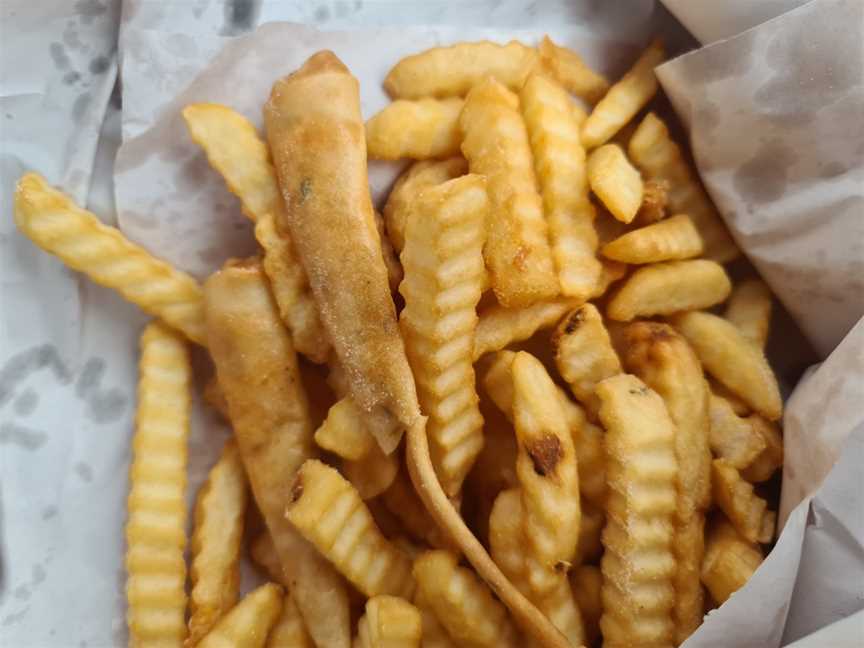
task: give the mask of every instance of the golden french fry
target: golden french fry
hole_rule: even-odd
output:
[[[376,210],[374,213],[376,226],[381,246],[382,254],[388,275],[388,282],[391,292],[396,292],[400,283],[403,278],[403,270],[397,254],[392,244],[387,236],[385,222],[382,214]]]
[[[364,501],[374,498],[386,491],[393,482],[399,469],[399,453],[395,451],[387,456],[373,440],[371,448],[364,456],[357,460],[344,460],[341,467],[343,474],[353,486]]]
[[[386,595],[371,597],[367,602],[365,608],[366,614],[359,620],[359,648],[421,648],[422,620],[420,611],[413,605],[402,598]]]
[[[690,312],[676,316],[672,323],[684,336],[697,353],[705,370],[751,407],[770,421],[778,421],[782,412],[782,402],[776,378],[762,351],[747,341],[734,325],[720,317],[704,312]]]
[[[579,494],[578,469],[573,441],[562,410],[557,389],[541,363],[528,353],[518,352],[511,368],[513,383],[513,415],[519,448],[516,466],[517,476],[521,485],[524,511],[524,530],[527,544],[531,551],[527,576],[530,587],[539,594],[547,594],[554,586],[555,577],[572,562],[577,546],[581,513]]]
[[[765,447],[750,465],[741,470],[741,474],[746,480],[754,483],[768,480],[783,463],[784,454],[782,437],[776,424],[765,420],[760,416],[754,414],[747,418],[754,431],[759,434],[765,443]]]
[[[552,250],[562,294],[566,296],[586,300],[595,288],[600,272],[600,265],[595,255],[597,247],[597,235],[593,225],[594,209],[589,200],[584,151],[580,142],[579,127],[572,110],[572,101],[563,88],[550,79],[540,74],[531,74],[520,93],[522,111],[534,156],[534,166],[539,183]]]
[[[226,399],[216,376],[214,374],[205,385],[203,392],[203,398],[204,402],[211,406],[224,420],[229,420],[229,417]]]
[[[741,282],[734,287],[725,312],[724,317],[738,327],[744,337],[764,350],[770,327],[772,304],[772,297],[769,287],[760,279],[750,279]]]
[[[281,564],[279,556],[272,538],[268,532],[264,531],[254,538],[250,545],[250,555],[254,563],[260,567],[270,580],[288,586],[290,585],[285,577]]]
[[[189,601],[190,612],[188,645],[193,646],[234,606],[239,596],[239,562],[247,494],[246,479],[235,441],[229,440],[225,445],[221,457],[211,470],[196,500],[194,529],[191,541],[191,591]]]
[[[672,581],[675,591],[675,604],[673,610],[673,617],[675,624],[675,644],[682,644],[701,625],[704,615],[705,598],[701,578],[701,567],[704,555],[704,539],[705,515],[700,512],[689,517],[686,521],[680,522],[676,525],[673,547],[676,561],[676,571]]]
[[[613,136],[643,108],[657,91],[658,85],[653,69],[662,62],[665,56],[663,43],[658,38],[640,56],[629,71],[617,82],[611,86],[606,94],[597,104],[582,127],[582,141],[585,148],[592,149],[603,144]]]
[[[487,353],[501,350],[513,343],[529,339],[539,330],[553,326],[559,322],[566,312],[579,304],[578,300],[568,298],[533,304],[529,306],[518,308],[507,308],[497,305],[487,308],[480,312],[478,325],[475,334],[473,357],[475,361]]]
[[[462,150],[469,163],[469,171],[486,176],[491,208],[490,216],[487,220],[487,240],[483,250],[496,298],[504,307],[526,306],[534,302],[555,297],[560,289],[547,236],[548,227],[543,216],[543,204],[538,192],[527,131],[521,115],[518,97],[494,79],[487,79],[469,92],[459,119],[463,135]]]
[[[131,469],[126,529],[127,617],[131,646],[163,645],[180,648],[187,634],[185,619],[186,597],[185,589],[186,567],[183,555],[186,542],[185,520],[186,516],[185,492],[186,486],[187,442],[189,431],[191,368],[188,350],[180,336],[160,323],[150,323],[141,336],[141,356],[139,366],[138,403]]]
[[[605,525],[606,517],[604,509],[594,505],[583,498],[581,506],[582,513],[577,555],[574,564],[591,563],[598,562],[603,552],[602,539],[602,531]]]
[[[429,417],[427,429],[434,465],[445,492],[455,497],[483,444],[482,419],[479,410],[472,364],[474,334],[477,323],[476,307],[482,293],[484,222],[489,208],[483,178],[472,174],[423,190],[414,206],[416,215],[408,223],[402,257],[406,276],[399,289],[406,302],[399,321],[423,412]]]
[[[552,338],[552,343],[556,351],[556,365],[562,377],[567,383],[576,399],[583,403],[592,415],[596,415],[599,403],[594,391],[597,384],[604,379],[621,372],[621,365],[604,325],[601,315],[593,304],[587,303],[571,312],[562,319]]]
[[[731,283],[723,267],[715,262],[702,259],[661,262],[640,267],[631,275],[611,298],[607,307],[607,315],[613,320],[628,321],[640,316],[669,315],[677,312],[710,307],[725,300],[731,291]]]
[[[300,612],[291,594],[287,593],[283,598],[281,613],[267,636],[265,648],[313,648],[313,642],[306,629]]]
[[[610,85],[607,79],[587,66],[578,54],[567,48],[556,44],[546,34],[538,47],[541,62],[545,70],[549,71],[558,82],[569,92],[592,104],[597,102],[607,91]]]
[[[698,256],[703,250],[702,238],[687,215],[679,214],[650,225],[631,231],[603,246],[602,253],[605,257],[625,263],[636,264],[654,263],[659,261],[682,260]]]
[[[314,440],[318,446],[347,460],[359,460],[370,452],[375,441],[363,424],[360,412],[350,397],[343,397],[329,409],[326,419],[314,434]]]
[[[347,648],[350,644],[350,627],[347,592],[344,582],[334,570],[283,516],[290,499],[290,487],[298,467],[313,451],[313,436],[306,398],[291,341],[273,302],[262,269],[254,263],[234,263],[212,276],[205,285],[206,316],[209,348],[227,401],[236,439],[252,492],[272,537],[286,577],[292,584],[292,593],[317,644]]]
[[[506,610],[493,596],[488,587],[469,569],[458,566],[457,555],[441,550],[424,552],[414,562],[413,573],[419,590],[441,624],[457,645],[467,645],[486,648],[503,648],[516,645],[516,633],[508,618]]]
[[[666,179],[646,179],[643,184],[643,201],[634,220],[635,223],[641,226],[647,226],[658,222],[665,218],[666,214],[670,184]]]
[[[14,202],[14,219],[19,229],[34,243],[47,252],[59,258],[69,267],[86,275],[96,283],[118,291],[123,297],[182,333],[189,339],[200,344],[205,343],[202,290],[195,279],[153,256],[142,247],[129,241],[117,228],[104,225],[91,213],[79,207],[66,195],[50,186],[44,178],[33,172],[20,177],[16,187]]]
[[[397,100],[387,106],[366,122],[366,139],[369,158],[392,160],[403,158],[423,159],[449,157],[460,153],[461,135],[457,123],[464,100],[454,97],[442,99]]]
[[[587,175],[592,192],[599,198],[614,217],[621,222],[630,223],[635,217],[643,201],[643,184],[639,172],[630,163],[621,147],[615,144],[606,144],[592,151],[587,160]]]
[[[627,265],[617,262],[603,259],[601,262],[601,272],[595,289],[590,298],[595,299],[604,296],[612,284],[623,278],[627,272]]]
[[[737,257],[740,253],[715,208],[683,156],[679,147],[671,138],[665,124],[653,113],[649,113],[642,121],[629,142],[628,155],[646,180],[664,180],[669,183],[668,204],[671,213],[686,213],[694,223],[704,242],[705,256],[722,264]]]
[[[323,51],[311,56],[299,70],[275,83],[264,109],[266,130],[286,208],[276,227],[289,233],[308,276],[328,336],[349,380],[352,398],[368,418],[367,424],[384,452],[390,453],[398,444],[405,429],[421,420],[415,389],[397,324],[368,186],[366,151],[360,107],[358,82],[332,52]]]
[[[384,594],[410,596],[413,586],[410,561],[404,554],[385,539],[376,526],[368,509],[353,486],[334,469],[315,459],[309,459],[302,465],[290,490],[291,500],[285,513],[288,520],[362,592],[369,597]]]
[[[718,397],[722,398],[728,402],[735,414],[741,416],[745,416],[752,411],[750,407],[736,395],[712,377],[708,376],[709,385],[713,394]]]
[[[602,612],[601,588],[602,584],[602,576],[599,567],[591,565],[581,565],[570,571],[569,576],[574,597],[582,616],[585,630],[586,639],[589,645],[594,645],[599,637],[599,622]]]
[[[421,614],[422,628],[422,633],[421,644],[422,648],[457,648],[456,644],[450,637],[435,615],[431,607],[424,597],[421,590],[418,587],[415,591],[413,603],[419,610]]]
[[[465,174],[468,170],[467,162],[461,156],[439,161],[420,161],[413,164],[399,177],[389,195],[383,211],[388,236],[396,252],[401,252],[404,245],[404,234],[407,221],[411,213],[411,206],[424,188],[442,183]]]
[[[675,428],[661,397],[633,375],[623,374],[605,379],[597,385],[596,391],[601,401],[599,416],[606,429],[608,495],[606,507],[607,521],[602,537],[605,550],[601,563],[603,611],[600,623],[604,641],[614,645],[671,645],[676,630],[672,615],[675,597],[673,583],[675,564],[672,546],[677,495],[675,482],[677,470],[674,446]]]
[[[714,499],[718,507],[722,510],[739,533],[747,540],[753,543],[758,542],[762,532],[763,518],[766,511],[767,501],[755,495],[753,486],[742,477],[739,472],[724,459],[714,459],[712,466],[712,482]]]
[[[222,648],[226,646],[233,646],[237,648],[264,648],[268,634],[276,622],[282,609],[282,588],[272,583],[268,583],[247,594],[238,604],[219,620],[215,627],[196,645],[202,648]]]
[[[751,419],[741,417],[736,413],[728,400],[712,393],[709,400],[710,427],[709,442],[713,454],[728,461],[735,469],[742,470],[752,464],[757,457],[766,449],[766,442],[762,435],[755,429]]]
[[[763,561],[763,555],[758,547],[742,538],[726,519],[715,520],[706,534],[706,545],[701,574],[702,581],[716,602],[722,605],[731,595],[745,584]]]
[[[464,96],[475,86],[491,77],[513,90],[518,90],[537,64],[538,58],[536,51],[515,40],[503,45],[487,41],[463,42],[450,46],[432,48],[400,60],[388,73],[384,82],[384,88],[393,98],[414,99],[429,97]]]
[[[436,548],[447,548],[452,544],[440,530],[420,500],[404,470],[400,470],[391,484],[383,494],[381,499],[388,510],[398,519],[413,538],[423,541]]]
[[[774,537],[777,521],[777,512],[775,511],[766,510],[766,511],[763,517],[763,521],[758,540],[760,544],[770,544]]]

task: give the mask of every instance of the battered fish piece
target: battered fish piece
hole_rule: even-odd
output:
[[[404,430],[421,420],[415,386],[398,328],[368,186],[365,132],[360,109],[358,81],[331,51],[322,51],[312,56],[298,71],[276,82],[263,112],[266,130],[286,208],[279,227],[290,234],[307,274],[326,329],[347,376],[353,401],[366,413],[367,425],[386,454],[396,449]]]

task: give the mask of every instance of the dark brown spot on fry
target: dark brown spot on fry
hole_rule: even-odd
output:
[[[647,387],[643,386],[635,389],[632,389],[628,390],[631,395],[645,395],[647,394],[649,390]]]
[[[300,188],[300,197],[299,204],[303,204],[312,193],[312,182],[309,178],[305,178],[301,181]]]
[[[579,308],[570,315],[567,319],[564,328],[565,334],[572,334],[581,324],[584,320],[584,312],[582,308]]]
[[[302,475],[298,475],[293,484],[291,490],[291,502],[294,503],[302,497],[304,487],[303,486]]]
[[[544,477],[548,476],[554,472],[559,462],[563,457],[563,450],[559,439],[553,435],[548,435],[531,442],[526,446],[526,450],[532,461],[535,473]]]

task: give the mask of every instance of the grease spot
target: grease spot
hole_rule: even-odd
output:
[[[327,21],[330,17],[330,13],[328,7],[324,6],[319,6],[314,13],[314,19],[318,22],[323,22]]]
[[[81,51],[85,50],[85,44],[81,41],[74,22],[69,22],[63,32],[62,36],[64,44],[71,49]]]
[[[90,465],[83,462],[79,462],[75,464],[74,469],[75,472],[79,477],[83,481],[88,483],[92,482],[93,477],[93,473],[92,469]]]
[[[22,620],[25,616],[29,610],[29,606],[28,606],[18,612],[9,614],[3,618],[2,623],[3,626],[6,627],[16,624]]]
[[[46,574],[45,570],[41,565],[37,563],[32,566],[31,571],[31,586],[35,587],[44,582],[46,578]]]
[[[106,6],[105,6],[97,0],[78,0],[74,6],[75,11],[81,16],[82,23],[87,24],[91,24],[95,18],[106,12]]]
[[[96,75],[105,73],[110,68],[110,58],[104,55],[100,55],[91,60],[88,67],[90,73]]]
[[[66,70],[70,65],[70,60],[62,43],[54,42],[49,45],[49,52],[55,67],[59,70]]]
[[[236,34],[251,30],[254,26],[257,18],[259,0],[228,0],[225,5],[225,24],[222,30],[224,34]]]
[[[31,592],[29,587],[25,585],[20,585],[14,590],[13,594],[16,599],[23,600],[27,600],[30,598]]]
[[[33,451],[38,449],[44,445],[47,439],[47,433],[10,422],[4,422],[0,427],[0,445],[10,444],[15,445],[27,451]]]
[[[88,107],[89,107],[90,99],[89,95],[85,93],[80,95],[73,104],[72,109],[72,115],[74,120],[79,123],[83,121],[86,115]]]
[[[85,398],[94,390],[98,388],[104,375],[105,369],[105,360],[93,357],[86,362],[79,375],[75,388],[76,395],[80,398]]]
[[[49,520],[57,516],[58,510],[55,506],[49,506],[42,510],[41,514],[42,520]]]
[[[753,44],[752,39],[743,37],[736,41],[735,56],[729,56],[724,47],[708,47],[700,50],[698,57],[684,59],[686,65],[685,74],[691,83],[710,83],[744,75],[752,67],[752,52]]]
[[[745,202],[753,204],[761,204],[779,199],[785,191],[788,183],[788,169],[798,160],[794,151],[779,140],[770,140],[761,147],[752,158],[737,169],[733,177],[733,183],[736,189],[742,196]]]
[[[348,2],[344,0],[338,0],[334,5],[335,13],[338,18],[343,18],[347,16],[351,13],[351,8]]]
[[[122,417],[128,404],[128,400],[124,393],[117,389],[110,389],[110,390],[96,393],[88,399],[88,406],[86,414],[90,419],[99,424],[109,423],[117,420]]]
[[[28,416],[34,412],[39,402],[39,395],[33,389],[27,389],[17,397],[13,404],[13,409],[17,415],[23,417]]]
[[[65,85],[72,85],[76,83],[81,79],[81,75],[78,72],[72,71],[67,73],[63,76],[62,80]]]

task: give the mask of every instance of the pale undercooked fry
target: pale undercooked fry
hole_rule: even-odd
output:
[[[367,416],[369,428],[384,451],[389,453],[397,446],[404,429],[420,419],[414,384],[399,333],[369,192],[364,131],[360,112],[358,82],[336,56],[327,50],[313,55],[299,70],[275,83],[264,111],[266,130],[286,206],[283,223],[277,220],[277,228],[289,232],[308,275],[324,327],[350,382],[352,399]]]
[[[741,282],[734,287],[725,311],[724,317],[738,327],[744,337],[764,349],[770,327],[772,304],[772,297],[769,287],[760,279],[750,279]]]
[[[436,548],[447,548],[452,544],[441,531],[431,517],[416,493],[408,475],[402,469],[397,474],[394,480],[382,495],[382,501],[387,508],[402,524],[407,532],[417,540],[423,541]]]
[[[301,467],[290,490],[290,500],[285,515],[307,539],[325,556],[362,592],[369,597],[385,594],[409,597],[413,590],[410,559],[385,539],[376,526],[372,517],[356,490],[334,469],[317,460],[309,459]]]
[[[553,326],[559,322],[566,312],[579,304],[578,300],[568,298],[539,303],[519,308],[507,308],[497,305],[481,310],[475,335],[473,357],[475,361],[487,353],[500,350],[516,342],[522,341],[530,338],[539,330]]]
[[[428,416],[427,429],[433,463],[446,494],[455,497],[483,444],[482,419],[479,411],[472,360],[475,330],[477,323],[476,307],[482,293],[484,221],[488,214],[489,203],[483,178],[472,174],[423,190],[414,206],[415,216],[409,220],[401,256],[406,276],[399,289],[406,302],[399,321],[410,365],[413,371],[422,410]]]
[[[632,166],[621,148],[615,144],[606,144],[592,151],[587,160],[587,169],[588,179],[592,192],[599,198],[614,217],[621,222],[630,223],[635,217],[643,201],[643,184],[639,171]]]
[[[769,420],[778,420],[782,412],[782,402],[777,381],[762,351],[746,340],[734,325],[720,317],[705,312],[689,312],[675,317],[672,322],[693,347],[706,371],[755,410]]]
[[[492,78],[471,89],[459,119],[463,135],[462,150],[469,163],[470,172],[486,176],[491,209],[487,224],[487,239],[484,249],[484,255],[495,295],[503,306],[516,307],[555,297],[560,289],[547,236],[548,227],[543,215],[543,204],[538,192],[526,127],[520,114],[518,97]]]
[[[605,641],[612,645],[671,645],[676,634],[672,613],[675,596],[673,585],[675,562],[672,545],[676,499],[675,479],[677,470],[674,448],[675,429],[661,397],[634,376],[623,374],[603,380],[595,389],[601,401],[600,418],[606,429],[608,495],[606,508],[607,522],[603,532],[604,555],[601,562],[603,613],[599,624]]]
[[[239,595],[239,562],[247,494],[246,479],[235,441],[228,440],[219,460],[211,470],[205,483],[198,495],[195,508],[195,521],[191,544],[191,590],[189,600],[190,613],[188,645],[193,646],[235,605]]]
[[[755,429],[751,419],[738,416],[728,400],[712,393],[709,399],[710,429],[709,440],[712,452],[716,456],[727,460],[734,468],[741,470],[752,464],[766,447],[766,442],[762,435]]]
[[[758,546],[743,539],[729,522],[721,518],[713,522],[706,534],[706,543],[705,554],[702,566],[702,581],[718,604],[722,605],[734,592],[743,587],[763,561],[763,556]]]
[[[453,97],[444,99],[397,100],[390,104],[365,123],[367,151],[370,158],[393,160],[401,158],[423,159],[447,157],[459,154],[461,139],[458,123],[458,119],[463,103],[461,99]]]
[[[592,415],[596,415],[599,403],[594,391],[597,384],[604,379],[621,372],[621,365],[616,352],[612,347],[609,335],[603,324],[602,318],[594,305],[588,303],[571,312],[561,321],[552,338],[552,343],[555,348],[556,366],[577,400],[584,404]]]
[[[374,439],[367,430],[363,424],[360,413],[350,397],[344,397],[332,406],[329,410],[325,420],[314,433],[315,442],[320,447],[339,456],[344,459],[353,460],[359,460],[367,454],[375,443]]]
[[[255,235],[264,252],[264,269],[269,278],[280,313],[289,328],[296,349],[315,362],[322,362],[326,359],[329,344],[321,329],[317,308],[309,292],[308,280],[287,235],[276,233],[275,224],[284,208],[267,145],[259,136],[256,128],[247,118],[224,105],[202,103],[185,106],[182,113],[191,137],[204,151],[211,165],[224,179],[230,191],[240,199],[243,211],[256,224]]]
[[[597,104],[582,127],[582,141],[584,146],[589,149],[597,147],[610,139],[617,131],[634,117],[642,107],[646,105],[656,92],[658,85],[653,69],[661,63],[665,55],[663,44],[658,38],[640,56],[629,71],[617,82],[611,86],[606,94]]]
[[[762,534],[763,520],[767,506],[767,502],[754,494],[754,486],[743,479],[739,472],[724,459],[714,459],[712,466],[712,482],[714,499],[718,507],[722,510],[738,532],[747,540],[754,543],[758,542]]]
[[[641,226],[646,226],[660,221],[666,217],[667,213],[668,196],[670,184],[666,179],[648,179],[644,181],[643,196],[643,200],[634,222]]]
[[[183,554],[186,543],[185,519],[186,513],[185,497],[190,407],[191,368],[188,351],[181,337],[160,323],[150,323],[141,336],[136,430],[133,440],[133,460],[130,470],[130,487],[126,528],[127,618],[131,647],[155,645],[181,647],[187,634],[185,620],[186,596],[185,590],[186,568]]]
[[[421,644],[422,648],[457,648],[456,644],[443,627],[423,595],[421,590],[418,587],[415,591],[413,603],[421,613],[422,631]]]
[[[369,500],[383,493],[392,483],[395,478],[399,468],[399,452],[394,452],[388,455],[383,452],[378,444],[373,442],[369,451],[364,456],[357,460],[346,460],[342,462],[341,468],[344,475],[351,483],[363,500]]]
[[[296,603],[290,593],[286,593],[283,598],[282,609],[275,623],[267,636],[266,648],[313,648],[313,642],[306,629],[301,615]]]
[[[334,570],[284,517],[294,476],[301,463],[312,453],[313,445],[307,402],[291,342],[270,295],[265,276],[258,265],[234,263],[212,276],[205,285],[208,344],[227,401],[236,439],[252,492],[272,537],[286,577],[292,584],[292,592],[316,644],[349,648],[350,638],[347,591],[344,582]]]
[[[573,51],[565,47],[557,45],[546,35],[539,44],[538,49],[543,67],[550,72],[559,83],[571,93],[592,104],[599,100],[609,88],[609,84],[605,77],[588,67],[581,58]]]
[[[404,599],[387,595],[380,595],[368,599],[365,608],[366,614],[358,622],[358,641],[354,644],[359,648],[421,648],[422,620],[420,611],[413,605]]]
[[[480,648],[503,648],[516,645],[515,631],[507,616],[506,609],[492,596],[492,592],[470,570],[458,566],[457,556],[447,551],[436,550],[423,553],[414,562],[413,572],[419,590],[441,624],[457,645],[465,645]]]
[[[374,214],[376,227],[380,242],[383,258],[388,275],[388,283],[391,293],[396,292],[403,277],[403,270],[397,254],[386,233],[386,227],[383,215],[375,209]]]
[[[282,590],[278,585],[268,583],[247,594],[238,604],[219,620],[215,627],[196,645],[202,648],[222,648],[229,646],[240,648],[263,648],[270,630],[276,622],[282,609]]]
[[[613,320],[628,321],[639,316],[669,315],[677,312],[709,307],[725,300],[731,291],[731,283],[722,265],[709,260],[697,259],[693,260],[663,262],[640,267],[631,274],[610,300],[607,307],[607,315]]]
[[[765,443],[765,447],[749,466],[741,471],[742,476],[747,480],[754,483],[768,480],[783,463],[784,454],[782,437],[776,423],[767,421],[760,416],[755,414],[747,417],[754,431],[759,434]]]
[[[601,595],[602,577],[599,567],[591,565],[581,565],[570,571],[569,576],[574,597],[582,616],[586,638],[590,646],[594,644],[599,636],[599,620],[602,613],[602,604]]]
[[[200,344],[205,343],[202,290],[195,279],[151,255],[148,251],[126,239],[118,229],[104,225],[91,213],[75,205],[70,198],[52,187],[39,174],[27,173],[17,183],[14,202],[14,219],[19,229],[40,248],[59,258],[72,269],[83,273],[98,284],[117,290],[123,297],[182,333],[189,339]]]
[[[403,58],[388,73],[384,81],[385,90],[394,98],[415,99],[427,97],[464,96],[476,85],[491,77],[513,90],[518,90],[537,63],[538,57],[536,51],[515,40],[503,45],[488,41],[462,42],[451,46],[431,48],[420,53]]]
[[[626,233],[602,247],[602,254],[607,258],[626,263],[639,264],[688,259],[700,255],[703,249],[702,239],[688,216],[680,214]]]
[[[519,352],[514,359],[511,370],[513,381],[513,416],[519,448],[516,470],[521,487],[524,516],[524,532],[529,550],[527,578],[530,587],[539,594],[548,594],[555,586],[556,577],[572,562],[577,547],[581,513],[580,506],[578,469],[573,441],[562,410],[557,389],[541,363],[528,353]]]
[[[677,144],[672,140],[664,123],[653,113],[649,113],[642,121],[629,142],[628,155],[646,180],[665,180],[669,183],[668,200],[669,210],[673,213],[684,213],[690,217],[703,239],[706,257],[724,263],[737,257],[740,253],[715,208],[684,158]]]
[[[539,182],[545,215],[549,229],[550,241],[562,295],[584,300],[590,296],[596,286],[600,271],[600,265],[596,258],[597,238],[593,223],[595,210],[589,200],[584,151],[581,145],[578,125],[573,115],[571,99],[559,85],[541,74],[532,74],[520,92],[521,105],[534,157],[534,167]]]
[[[401,251],[404,245],[404,234],[407,221],[411,214],[411,206],[423,188],[442,183],[465,174],[468,170],[467,162],[461,156],[439,161],[418,161],[411,165],[399,178],[391,190],[383,210],[388,237],[397,253]]]

